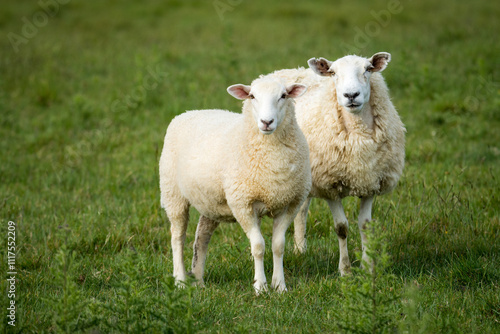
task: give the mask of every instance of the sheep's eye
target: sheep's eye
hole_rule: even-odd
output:
[[[281,97],[283,99],[285,99],[287,95],[286,93],[283,93]]]
[[[254,99],[255,98],[253,94],[250,94],[249,97],[250,99]]]

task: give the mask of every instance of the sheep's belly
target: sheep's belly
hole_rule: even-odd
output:
[[[315,197],[330,199],[337,199],[352,196],[360,197],[378,195],[389,191],[393,189],[397,183],[399,175],[386,171],[380,166],[373,166],[364,170],[359,168],[355,170],[349,170],[349,168],[337,171],[333,168],[329,169],[328,173],[324,174],[319,173],[317,174],[313,173],[313,187],[311,194]]]
[[[230,208],[225,201],[213,201],[213,199],[208,199],[205,201],[198,201],[195,203],[191,203],[201,215],[205,216],[215,221],[222,222],[236,222],[232,212]]]
[[[258,217],[262,217],[266,215],[271,216],[269,217],[274,217],[282,213],[284,208],[283,206],[278,207],[280,208],[270,207],[263,202],[259,201],[256,201],[252,203],[252,207],[254,211],[257,215]]]

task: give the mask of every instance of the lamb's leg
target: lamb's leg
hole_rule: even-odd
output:
[[[306,249],[307,249],[306,230],[307,219],[309,206],[312,198],[307,198],[301,206],[299,211],[294,220],[294,228],[295,252],[300,253],[305,253]]]
[[[218,226],[219,222],[214,221],[204,216],[200,216],[199,222],[197,227],[195,239],[193,248],[192,271],[195,277],[198,281],[198,285],[204,286],[203,276],[208,247],[209,242],[213,233]]]
[[[371,258],[367,254],[367,249],[366,245],[367,239],[366,235],[364,232],[368,227],[369,222],[372,220],[371,215],[372,210],[372,206],[374,199],[374,195],[369,197],[362,197],[360,204],[360,213],[358,219],[358,224],[360,231],[361,238],[362,244],[362,267],[366,263],[370,269],[373,269],[373,262]]]
[[[243,229],[250,241],[251,247],[251,252],[254,258],[255,268],[254,285],[255,292],[258,294],[263,291],[267,291],[267,284],[264,269],[264,262],[265,242],[260,230],[260,220],[253,210],[254,209],[246,210],[238,210],[232,208],[233,214]]]
[[[262,236],[259,226],[255,226],[246,233],[250,240],[251,246],[251,251],[254,258],[255,265],[254,288],[257,294],[263,291],[267,291],[267,285],[264,268],[264,264],[265,242]]]
[[[273,260],[273,266],[272,287],[279,292],[287,291],[284,275],[283,262],[283,257],[285,246],[285,234],[299,208],[298,205],[294,207],[290,208],[274,219],[272,240]]]
[[[187,275],[184,263],[184,246],[189,215],[189,207],[188,203],[183,203],[183,204],[175,207],[175,209],[171,209],[167,208],[167,214],[171,224],[171,242],[173,258],[173,275],[175,278],[177,286],[181,286],[186,280]]]
[[[329,206],[333,216],[335,228],[336,233],[338,237],[339,245],[340,258],[339,263],[339,270],[342,277],[350,273],[350,268],[351,266],[348,254],[347,242],[348,226],[348,221],[345,215],[344,210],[342,203],[340,199],[336,200],[326,200]]]

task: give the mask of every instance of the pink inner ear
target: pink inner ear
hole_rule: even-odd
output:
[[[301,96],[307,89],[307,87],[303,85],[299,84],[294,84],[288,87],[287,88],[288,96],[292,98],[295,98]]]
[[[240,84],[236,84],[238,85],[233,85],[227,88],[228,93],[232,95],[234,97],[238,99],[243,100],[249,97],[249,93],[251,87]]]

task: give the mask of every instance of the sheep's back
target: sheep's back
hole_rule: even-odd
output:
[[[242,115],[222,110],[197,110],[184,113],[174,118],[168,128],[165,140],[165,144],[161,163],[165,165],[163,173],[164,178],[169,180],[170,184],[178,189],[182,195],[202,214],[206,213],[210,217],[232,215],[226,203],[223,185],[223,175],[234,157],[235,143],[233,134],[242,120]]]

